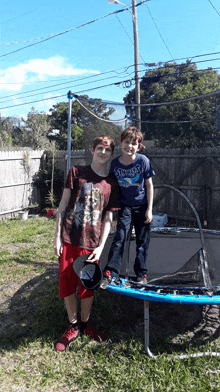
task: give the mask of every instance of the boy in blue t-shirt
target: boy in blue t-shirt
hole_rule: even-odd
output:
[[[117,227],[116,233],[109,253],[108,262],[105,268],[103,279],[100,287],[106,290],[107,284],[112,282],[112,278],[118,278],[119,276],[124,249],[127,236],[131,223],[134,227],[136,236],[136,256],[134,266],[134,270],[137,277],[137,282],[142,283],[147,283],[147,268],[146,263],[150,238],[150,224],[152,221],[153,196],[154,192],[152,178],[155,174],[148,157],[137,153],[143,146],[143,134],[135,127],[128,127],[121,135],[121,145],[122,155],[112,161],[110,169],[110,175],[117,179],[120,187],[121,195],[121,208],[119,212]]]

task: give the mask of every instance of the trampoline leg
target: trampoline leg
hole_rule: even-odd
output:
[[[145,349],[149,357],[153,357],[153,355],[150,350],[149,345],[149,301],[144,300],[144,326],[145,344]]]

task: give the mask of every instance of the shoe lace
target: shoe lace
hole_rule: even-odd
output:
[[[74,330],[71,326],[69,327],[68,328],[65,332],[64,331],[63,337],[66,338],[70,337],[72,334]]]

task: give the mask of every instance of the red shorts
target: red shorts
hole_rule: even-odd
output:
[[[80,280],[76,274],[73,268],[73,263],[76,258],[84,254],[90,254],[91,251],[84,249],[68,243],[63,242],[63,251],[59,259],[59,297],[64,298],[69,296],[75,293],[78,286],[78,297],[81,299],[89,298],[93,296],[94,292],[90,290],[85,289],[82,284]]]

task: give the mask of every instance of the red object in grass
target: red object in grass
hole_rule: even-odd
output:
[[[47,214],[49,218],[53,217],[55,215],[56,209],[47,209],[46,212],[47,210]]]

